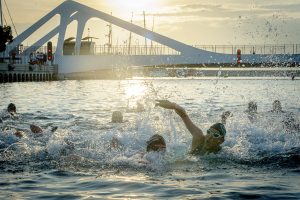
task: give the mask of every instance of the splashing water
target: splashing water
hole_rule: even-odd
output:
[[[299,85],[297,81],[279,80],[230,80],[220,77],[216,79],[163,79],[108,81],[67,81],[47,83],[16,83],[0,85],[0,91],[3,98],[0,106],[4,109],[11,101],[16,104],[19,117],[15,119],[7,119],[0,123],[0,144],[1,198],[20,197],[16,190],[21,191],[23,196],[34,198],[94,198],[152,198],[156,199],[167,198],[175,199],[216,197],[221,198],[279,198],[283,197],[298,198],[299,194],[295,177],[299,176],[300,156],[300,143],[299,130],[287,130],[284,123],[288,114],[292,112],[295,122],[299,123]],[[213,124],[220,121],[220,114],[228,110],[234,114],[226,122],[227,134],[220,153],[201,156],[190,156],[191,135],[185,127],[182,121],[173,111],[155,107],[155,99],[168,99],[177,103],[185,108],[193,121],[205,132]],[[153,134],[161,134],[165,139],[167,144],[166,153],[146,153],[146,142]],[[249,101],[257,101],[258,112],[251,122],[245,110]],[[276,99],[280,100],[285,113],[279,114],[270,112],[272,103]],[[113,111],[122,111],[124,123],[110,123]],[[29,124],[40,125],[44,131],[39,137],[30,131]],[[17,129],[25,133],[24,138],[18,138],[14,134]],[[137,101],[145,107],[141,110],[137,110]],[[114,139],[120,145],[113,149],[112,143]]]

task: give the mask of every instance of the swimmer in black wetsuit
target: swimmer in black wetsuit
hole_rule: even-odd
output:
[[[7,119],[17,119],[18,117],[16,111],[17,110],[15,104],[11,103],[10,103],[7,108],[7,109],[3,111],[5,112],[0,113],[0,122],[2,122]]]
[[[250,101],[248,104],[248,109],[244,112],[246,112],[251,123],[253,123],[257,121],[257,114],[258,116],[257,109],[257,103],[253,101]]]
[[[272,105],[272,110],[270,111],[278,116],[275,117],[279,117],[282,119],[283,127],[287,133],[298,132],[300,131],[300,126],[299,122],[297,122],[296,118],[292,112],[287,112],[282,109],[281,103],[279,100],[275,100]]]
[[[217,123],[213,125],[207,130],[207,134],[205,136],[201,129],[195,125],[189,117],[184,108],[175,103],[171,102],[167,100],[157,100],[158,103],[155,105],[168,109],[176,110],[175,111],[182,119],[187,129],[188,129],[192,136],[191,154],[200,155],[204,155],[210,153],[216,153],[220,151],[221,150],[221,146],[220,145],[224,142],[226,133],[226,130],[224,124],[226,123],[226,119],[232,114],[228,111],[223,113],[221,117],[222,121],[222,123]]]

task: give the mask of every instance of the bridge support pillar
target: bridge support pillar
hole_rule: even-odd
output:
[[[78,18],[78,22],[77,33],[76,38],[75,49],[74,49],[75,51],[75,55],[79,55],[80,53],[81,41],[83,34],[84,29],[87,21],[89,19],[85,18]]]

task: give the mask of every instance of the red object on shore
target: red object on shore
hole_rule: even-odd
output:
[[[53,60],[52,47],[52,42],[49,41],[47,44],[47,57],[49,61]]]
[[[237,49],[237,63],[239,64],[241,61],[241,50],[239,49]]]

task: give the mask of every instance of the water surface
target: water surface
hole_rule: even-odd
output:
[[[282,124],[285,114],[275,114],[270,112],[273,100],[280,100],[286,113],[293,113],[294,118],[299,122],[300,110],[300,85],[298,80],[256,80],[252,78],[232,80],[226,79],[145,79],[113,81],[108,80],[13,83],[0,85],[1,106],[3,110],[11,102],[16,103],[19,119],[7,119],[1,125],[0,141],[2,146],[0,158],[0,199],[20,199],[24,198],[43,199],[56,199],[60,198],[71,199],[96,198],[105,199],[158,199],[162,198],[171,199],[227,198],[232,199],[300,199],[300,131],[287,131]],[[227,132],[226,139],[219,154],[199,157],[188,155],[191,136],[175,112],[154,107],[155,99],[168,99],[184,106],[195,123],[205,131],[214,123],[220,121],[220,114],[229,109],[233,114],[226,124]],[[147,139],[157,133],[163,135],[167,143],[167,151],[164,158],[156,155],[151,155],[145,164],[143,155]],[[256,101],[258,105],[258,117],[252,124],[245,113],[248,101]],[[117,110],[123,111],[125,123],[117,124],[110,123],[112,112]],[[32,123],[41,126],[44,130],[43,137],[35,137],[28,127]],[[109,143],[113,137],[118,138],[124,146],[121,151],[110,150]],[[15,129],[24,131],[27,135],[22,140],[11,135]],[[133,112],[137,102],[143,103],[146,112]],[[55,126],[59,127],[53,134],[50,130]],[[71,142],[75,145],[71,149],[67,142]]]

